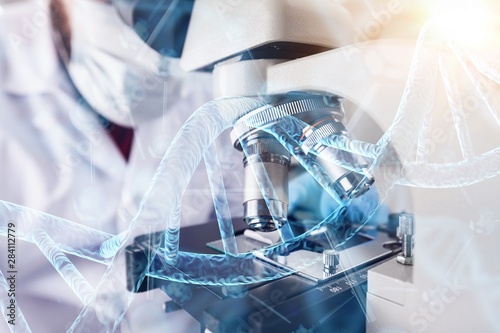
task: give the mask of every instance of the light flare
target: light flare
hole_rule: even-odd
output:
[[[426,1],[434,31],[443,41],[455,43],[461,46],[469,48],[480,49],[487,48],[496,43],[496,37],[498,29],[499,5],[492,1],[484,1],[460,0],[456,1],[444,0],[439,1]]]

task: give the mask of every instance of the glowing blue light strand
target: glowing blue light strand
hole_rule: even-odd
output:
[[[15,317],[12,319],[15,319],[15,326],[8,323],[10,311],[8,308],[11,304],[11,299],[14,299],[9,296],[10,283],[8,285],[6,278],[0,270],[0,311],[2,312],[3,316],[7,323],[7,325],[12,333],[21,332],[30,333],[32,332],[16,299],[15,307]]]
[[[238,255],[238,250],[234,233],[230,210],[225,188],[220,164],[215,143],[213,143],[207,150],[204,155],[204,159],[209,181],[218,223],[224,250],[225,253],[229,255]]]
[[[475,67],[480,73],[484,75],[497,84],[500,84],[500,67],[498,64],[498,58],[495,54],[492,59],[488,59],[491,61],[485,61],[484,57],[482,57],[477,54],[475,55],[471,55],[470,58],[473,63]]]
[[[424,111],[432,108],[435,93],[436,79],[436,74],[438,71],[436,51],[437,47],[437,42],[431,32],[429,27],[429,23],[425,23],[420,32],[417,42],[404,92],[394,120],[392,124],[379,141],[381,147],[386,147],[387,142],[398,147],[396,151],[404,153],[405,157],[409,156],[415,143],[415,139],[412,137],[413,133],[418,133]],[[404,157],[400,160],[407,161]]]
[[[55,269],[81,301],[83,304],[87,304],[90,300],[94,292],[92,287],[73,264],[46,233],[44,230],[37,230],[33,236],[35,243]]]
[[[475,92],[480,96],[492,117],[493,117],[498,125],[500,125],[500,89],[499,84],[493,81],[488,77],[483,74],[473,66],[471,59],[464,54],[456,45],[450,44],[451,49],[474,86]]]
[[[165,242],[165,247],[170,254],[171,262],[175,263],[179,247],[180,211],[181,197],[193,173],[209,146],[221,132],[227,128],[242,114],[248,111],[248,105],[261,106],[262,102],[246,98],[231,98],[225,100],[210,102],[196,111],[183,126],[166,153],[154,177],[152,186],[148,192],[155,191],[155,195],[164,207],[156,207],[161,211],[160,218],[166,219],[167,223]],[[223,108],[225,112],[218,112]],[[147,210],[148,206],[141,208]]]
[[[438,71],[436,53],[436,42],[429,28],[429,23],[425,23],[421,30],[417,42],[404,92],[394,120],[392,124],[382,137],[377,144],[381,148],[380,153],[374,163],[372,168],[381,200],[385,198],[402,175],[404,162],[409,161],[416,143],[416,138],[414,133],[418,133],[424,120],[425,111],[431,109],[433,104],[436,84],[436,75]]]
[[[71,221],[15,204],[0,200],[0,227],[0,235],[6,235],[7,229],[7,224],[11,221],[16,221],[16,235],[18,239],[34,242],[32,238],[34,230],[44,230],[52,239],[62,251],[82,258],[103,264],[108,264],[109,260],[101,255],[99,248],[100,244],[112,238],[113,235]]]
[[[495,149],[466,161],[447,163],[418,165],[416,164],[409,164],[405,165],[405,172],[396,183],[400,185],[427,188],[453,188],[459,186],[467,186],[490,179],[500,174],[500,146]],[[481,169],[480,173],[476,172]]]
[[[335,148],[368,158],[375,159],[379,154],[379,147],[376,145],[353,139],[347,137],[343,135],[336,135],[325,138],[321,141],[325,146],[329,146]]]
[[[123,245],[128,236],[128,230],[127,230],[116,235],[107,240],[102,243],[99,249],[99,252],[102,257],[107,259],[113,257],[116,253]]]
[[[300,142],[300,136],[304,128],[309,125],[294,117],[288,116],[283,116],[277,124],[275,124],[259,128],[273,135],[297,160],[313,177],[339,204],[343,204],[343,202],[338,196],[335,190],[329,185],[332,183],[328,176],[321,166],[316,162],[313,156],[303,154]],[[334,161],[332,162],[336,163],[339,161]]]
[[[418,132],[417,142],[416,155],[415,162],[418,164],[427,163],[428,161],[430,150],[431,140],[429,139],[432,135],[433,111],[430,107],[424,111],[424,114],[422,118],[422,122],[420,128]]]
[[[474,155],[473,147],[467,123],[464,117],[465,113],[465,109],[459,87],[456,81],[456,72],[452,66],[453,63],[450,63],[450,59],[443,59],[443,54],[441,53],[439,60],[440,69],[442,74],[446,95],[452,116],[453,121],[464,160],[470,160]]]
[[[280,237],[283,242],[288,242],[294,239],[294,234],[289,223],[285,223],[279,230],[278,229]]]
[[[305,261],[301,266],[297,266],[295,270],[285,271],[270,269],[266,269],[266,266],[259,265],[254,261],[255,255],[264,256],[269,258],[278,255],[284,255],[291,252],[313,233],[322,228],[327,224],[335,227],[336,223],[341,223],[341,218],[345,213],[345,207],[339,207],[321,222],[306,232],[289,240],[285,243],[275,244],[264,249],[245,253],[241,253],[234,257],[221,255],[214,255],[179,252],[179,258],[177,267],[165,264],[168,260],[166,250],[158,249],[154,267],[149,271],[148,276],[163,280],[202,285],[244,285],[273,280],[292,274],[321,260],[320,256],[316,261]],[[344,241],[334,245],[338,247],[343,246]]]
[[[467,150],[470,140],[466,138],[461,142],[466,157],[465,161],[435,164],[429,163],[411,163],[406,155],[399,156],[401,161],[406,161],[404,171],[396,181],[397,184],[408,186],[432,188],[450,188],[460,186],[468,186],[491,178],[500,174],[500,146],[478,156]],[[485,74],[480,70],[485,70],[485,64],[481,67],[481,60],[467,57],[462,50],[451,44],[453,53],[449,52],[448,55],[454,55],[471,80],[476,90],[486,104],[497,124],[499,123],[498,111],[494,106],[499,104],[495,93],[499,87],[487,82],[479,73]],[[443,75],[453,75],[444,81],[457,80],[456,72]],[[389,139],[391,133],[397,125],[396,120],[386,134]],[[426,47],[436,54],[437,47],[431,44]],[[410,75],[408,83],[418,79]],[[457,98],[454,93],[448,92],[449,97]],[[460,131],[464,128],[461,124],[455,127]],[[456,111],[455,116],[461,117],[460,112]],[[435,68],[434,64],[429,62],[429,67]],[[441,66],[448,66],[443,60]],[[490,87],[488,92],[484,91],[485,87]],[[488,79],[493,79],[489,71]],[[452,103],[452,109],[458,107]],[[380,160],[380,166],[385,163]],[[409,94],[405,92],[403,98]],[[419,93],[424,94],[425,90]],[[453,124],[457,124],[456,119]],[[407,133],[411,133],[411,128]],[[396,138],[391,140],[395,142]]]
[[[211,143],[240,116],[244,113],[262,106],[263,102],[247,98],[230,98],[207,103],[196,111],[187,121],[176,136],[163,158],[148,190],[144,195],[137,213],[129,227],[130,232],[124,244],[132,243],[132,238],[140,234],[148,232],[149,226],[158,231],[167,229],[173,231],[173,237],[167,240],[168,261],[177,263],[179,255],[184,256],[182,252],[175,253],[178,248],[178,232],[180,225],[180,221],[175,219],[175,210],[179,210],[181,197],[198,164]],[[116,288],[125,280],[121,275],[124,263],[123,259],[125,250],[123,246],[112,259],[112,263],[108,268],[101,280],[107,283],[100,283],[96,291],[97,295],[105,294],[111,287]],[[86,305],[70,329],[71,332],[82,332],[83,327],[95,323],[97,315],[95,308],[97,297]],[[118,313],[115,318],[103,318],[98,323],[100,330],[115,331],[133,297],[128,297],[116,305],[114,309]],[[151,262],[147,262],[145,272],[149,271]],[[201,275],[197,277],[201,283],[206,277]],[[157,249],[153,249],[151,260],[155,257]],[[138,284],[142,283],[145,274],[138,279]],[[122,293],[128,295],[125,286]]]

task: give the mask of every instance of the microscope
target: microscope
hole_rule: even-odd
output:
[[[498,264],[484,259],[498,252],[498,228],[498,209],[488,194],[499,182],[498,177],[464,186],[421,186],[408,191],[395,184],[380,189],[385,194],[393,189],[403,191],[387,199],[399,203],[386,223],[374,228],[364,228],[361,220],[356,234],[339,232],[338,224],[325,223],[320,228],[302,229],[303,237],[286,236],[290,231],[294,236],[299,230],[291,229],[287,213],[289,169],[298,162],[309,171],[340,206],[361,198],[391,172],[404,179],[402,158],[409,154],[399,142],[387,142],[386,151],[392,152],[388,170],[371,172],[377,156],[362,153],[361,149],[343,150],[327,143],[332,137],[348,148],[359,143],[347,129],[361,113],[379,134],[392,126],[395,111],[405,106],[401,100],[411,86],[407,84],[417,51],[414,40],[380,40],[359,42],[351,13],[338,2],[323,0],[302,1],[294,0],[261,1],[216,0],[173,1],[165,10],[175,13],[175,5],[184,9],[171,17],[181,17],[176,36],[186,35],[180,63],[186,71],[212,71],[215,97],[243,96],[261,101],[263,105],[235,119],[231,136],[235,148],[243,151],[245,178],[243,213],[244,226],[234,224],[238,247],[253,253],[252,262],[265,270],[280,272],[277,279],[215,286],[185,285],[174,288],[174,282],[151,278],[141,284],[137,279],[137,267],[144,267],[146,239],[139,237],[129,246],[128,265],[129,289],[136,292],[159,287],[211,332],[363,332],[378,332],[385,329],[414,332],[466,331],[480,326],[486,331],[496,325],[490,307],[498,309],[500,296],[497,286],[491,296],[483,289],[492,287],[500,269]],[[281,232],[281,245],[294,238],[293,245],[280,252],[259,251],[274,243],[268,243],[264,232]],[[456,320],[469,303],[479,308],[467,321]],[[225,251],[221,240],[207,239],[209,247],[220,252]],[[131,1],[129,20],[133,25],[135,9],[142,1]],[[249,240],[242,230],[247,228],[262,235]],[[441,109],[446,101],[437,97],[433,109]],[[387,11],[397,16],[396,5],[389,3]],[[433,124],[446,125],[446,117],[436,118]],[[435,92],[439,96],[441,81],[437,81]],[[493,127],[485,126],[484,131],[494,133]],[[393,165],[399,166],[398,171],[390,171]]]

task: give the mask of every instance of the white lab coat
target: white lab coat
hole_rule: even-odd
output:
[[[137,126],[129,164],[125,161],[111,139],[99,123],[95,114],[82,106],[77,93],[58,59],[52,37],[46,8],[33,0],[1,5],[0,24],[0,199],[22,205],[115,234],[126,229],[137,208],[166,149],[179,128],[194,110],[210,99],[211,90],[210,77],[204,74],[193,74],[182,78],[172,78],[168,86],[167,109],[163,118]],[[35,246],[25,242],[18,242],[18,302],[33,332],[52,333],[65,331],[77,316],[82,305]],[[135,332],[141,326],[141,332],[156,332],[160,330],[170,332],[196,331],[200,330],[182,314],[165,316],[161,311],[160,305],[167,297],[156,292],[137,310],[130,310],[122,327],[123,332]],[[182,213],[182,225],[203,223],[211,216],[213,207],[204,169],[199,167],[186,193]],[[236,184],[230,198],[235,215],[241,208],[241,191],[235,188],[241,185],[241,155],[233,149],[227,136],[226,146],[218,150],[228,163],[223,163],[223,172]],[[105,267],[71,257],[94,288],[99,281]],[[0,332],[9,331],[4,321],[0,319]],[[0,260],[0,269],[6,270],[3,256]],[[143,326],[149,321],[149,330]]]

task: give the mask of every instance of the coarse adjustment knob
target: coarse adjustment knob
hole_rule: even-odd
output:
[[[340,256],[338,251],[332,249],[328,249],[323,251],[324,272],[328,274],[332,274],[336,272],[340,262],[339,259]]]

